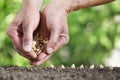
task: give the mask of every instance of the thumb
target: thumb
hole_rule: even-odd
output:
[[[23,36],[23,49],[27,52],[31,51],[32,50],[32,46],[33,36],[33,31],[29,29],[25,30],[22,32],[24,33]]]
[[[50,38],[47,45],[47,53],[50,54],[54,52],[54,49],[58,41],[60,34],[59,30],[52,30],[50,36]]]

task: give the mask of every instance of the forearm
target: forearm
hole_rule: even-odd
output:
[[[100,5],[114,1],[115,0],[69,0],[71,1],[69,5],[70,12],[71,11],[78,10],[84,8],[95,6]]]
[[[63,8],[68,12],[69,12],[77,10],[84,8],[86,8],[94,6],[100,5],[114,1],[116,0],[53,0],[51,4],[53,4],[51,5],[60,9]]]
[[[22,3],[22,7],[25,8],[32,8],[33,7],[37,9],[41,9],[40,8],[42,4],[42,1],[44,0],[22,0],[23,2]]]

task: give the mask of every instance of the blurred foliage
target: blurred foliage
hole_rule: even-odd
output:
[[[83,64],[89,65],[90,64],[100,64],[100,63],[104,64],[104,58],[111,53],[111,49],[112,50],[115,48],[120,49],[120,25],[120,11],[119,7],[120,0],[118,0],[114,2],[109,4],[95,7],[84,9],[70,13],[68,17],[69,30],[70,38],[70,42],[56,53],[53,57],[43,64],[43,66],[47,66],[51,64],[58,65],[63,64],[67,66],[68,66],[74,63],[74,64],[78,65]],[[0,65],[2,66],[11,65],[26,66],[30,66],[28,60],[27,60],[18,54],[17,53],[13,47],[11,40],[7,37],[6,32],[6,30],[9,25],[13,19],[20,9],[21,8],[22,0],[0,0]],[[44,0],[44,3],[42,7],[45,7],[46,3],[48,3],[48,1],[46,0]]]

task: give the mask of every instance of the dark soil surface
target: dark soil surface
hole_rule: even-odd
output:
[[[120,80],[120,68],[116,68],[118,67],[113,68],[113,70],[108,68],[108,67],[103,68],[101,69],[97,67],[93,69],[88,69],[90,68],[86,67],[83,69],[78,68],[80,67],[73,68],[75,69],[68,67],[64,68],[66,69],[62,69],[59,67],[55,68],[51,68],[47,67],[48,68],[34,67],[29,68],[12,66],[10,67],[0,67],[0,80]]]

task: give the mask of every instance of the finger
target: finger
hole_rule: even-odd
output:
[[[47,44],[46,50],[47,48],[47,53],[49,54],[53,53],[53,51],[58,41],[60,35],[60,31],[56,29],[52,29],[54,30],[51,30],[50,38]]]
[[[18,49],[16,49],[19,54],[24,57],[28,59],[29,60],[33,60],[38,56],[30,55],[32,54],[36,54],[33,52],[26,53],[22,51],[21,51]]]
[[[34,62],[35,61],[31,62],[32,65],[37,66],[43,63],[50,58],[53,54],[49,55],[48,55],[44,58],[38,61],[36,61]]]
[[[26,52],[26,53],[22,51],[18,54],[20,54],[26,58],[30,60],[35,60],[37,56],[36,56],[34,51]],[[23,55],[23,53],[24,53],[24,54]]]
[[[36,60],[34,59],[38,56],[34,55],[35,54],[33,51],[28,53],[27,52],[25,53],[24,51],[17,49],[16,49],[19,54],[24,57],[28,59],[29,60]],[[31,55],[32,53],[33,55]]]
[[[68,28],[67,19],[64,21],[67,21],[63,24],[65,24],[63,28],[62,29],[62,33],[60,35],[59,40],[56,46],[55,47],[54,52],[61,48],[62,47],[69,42],[69,35]]]
[[[65,23],[64,21],[64,25],[62,29],[60,34],[58,35],[60,35],[59,38],[59,39],[56,43],[56,45],[54,45],[54,49],[52,53],[56,51],[69,42],[69,37],[68,28],[67,19]],[[53,36],[54,36],[54,35],[53,34]]]
[[[29,29],[28,30],[24,30],[23,33],[24,33],[23,36],[23,47],[24,51],[29,52],[32,50],[32,46],[33,38],[33,30]]]
[[[63,28],[62,27],[62,32],[60,36],[59,40],[54,50],[54,53],[56,51],[69,42],[69,35],[68,28],[67,19]]]
[[[53,49],[54,49],[54,45],[55,46],[57,42],[59,37],[59,33],[60,33],[58,29],[57,31],[57,27],[59,26],[53,25],[55,26],[47,25],[46,22],[46,17],[43,13],[42,15],[42,18],[40,26],[40,36],[49,38],[49,41],[48,41],[46,49],[48,54],[51,54]],[[49,27],[49,31],[48,29]]]
[[[21,45],[22,41],[18,36],[18,35],[17,31],[10,31],[15,34],[10,36],[12,40],[13,44],[16,49],[20,54],[21,55],[29,59],[33,59],[37,57],[33,51],[32,51],[28,53],[24,52],[24,50],[22,50],[22,46]]]
[[[40,60],[46,57],[48,54],[46,51],[46,49],[45,49],[40,53],[39,53],[36,59],[36,60]]]
[[[44,58],[49,54],[44,53],[46,52],[42,52],[38,55],[37,60],[45,59]]]
[[[58,43],[57,44],[54,49],[53,54],[55,52],[65,45],[69,42],[69,37],[67,36],[61,36],[59,39]]]
[[[20,11],[18,14],[14,19],[10,25],[7,30],[7,35],[11,38],[13,42],[16,42],[17,38],[16,40],[17,37],[14,36],[18,36],[17,29],[17,27],[21,24],[22,20],[22,16],[21,18],[22,14]]]
[[[15,48],[19,53],[21,55],[29,59],[33,59],[37,57],[37,56],[34,51],[26,52],[22,49],[22,44],[21,46],[22,42],[22,39],[18,37],[16,37],[16,41],[13,42]],[[13,38],[14,40],[15,35]]]
[[[22,42],[22,35],[19,31],[13,30],[10,32],[12,33],[11,38],[15,48],[16,48],[16,50],[20,52],[20,54],[24,55],[27,59],[27,57],[34,58],[36,58],[38,56],[32,51],[28,53],[26,52],[22,49],[22,44],[21,46]],[[21,27],[20,25],[19,27]]]
[[[15,18],[9,27],[7,31],[8,36],[9,36],[14,44],[14,45],[19,53],[23,56],[30,59],[31,58],[35,58],[38,56],[34,55],[36,53],[32,54],[34,53],[32,52],[26,54],[22,48],[21,43],[22,45],[22,38],[23,34],[22,36],[21,32],[18,31],[18,28],[22,27],[20,25],[22,21],[22,17],[20,16],[23,14],[19,13]]]
[[[7,33],[10,38],[12,41],[12,42],[17,43],[18,41],[18,35],[17,31],[11,28],[11,29],[8,30]]]
[[[22,25],[23,29],[23,47],[24,51],[29,52],[32,50],[33,34],[34,30],[36,29],[39,23],[39,19],[40,17],[39,13],[35,10],[33,8],[33,11],[31,10],[26,11],[26,15],[25,13],[23,23]],[[35,15],[31,14],[35,11],[36,14]],[[30,12],[31,12],[31,13],[30,14]]]

